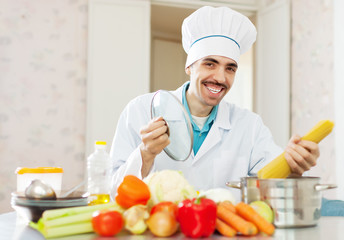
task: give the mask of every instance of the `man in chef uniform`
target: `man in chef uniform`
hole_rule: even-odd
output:
[[[166,169],[181,170],[191,185],[198,190],[204,190],[217,187],[225,187],[225,183],[232,180],[238,180],[242,177],[255,175],[259,170],[283,151],[280,147],[276,145],[270,132],[258,115],[222,100],[232,87],[239,64],[239,57],[250,48],[256,39],[256,28],[247,17],[227,7],[221,7],[215,8],[206,6],[197,10],[184,20],[182,27],[182,37],[183,47],[187,54],[185,69],[191,80],[172,92],[183,104],[191,118],[194,138],[193,151],[186,161],[174,161],[162,150],[170,143],[165,122],[161,117],[150,120],[150,106],[153,93],[143,95],[131,100],[120,116],[110,155],[115,165],[115,171],[113,181],[115,191],[125,175],[131,174],[143,179],[151,172]],[[293,174],[301,175],[315,165],[319,154],[318,144],[309,141],[301,140],[299,136],[295,135],[290,140],[288,145],[285,149],[285,156]]]

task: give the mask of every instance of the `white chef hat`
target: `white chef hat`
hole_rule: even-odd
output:
[[[238,62],[240,55],[247,51],[255,41],[257,32],[255,27],[247,17],[227,7],[216,7],[204,6],[194,12],[183,21],[182,28],[182,41],[184,50],[188,54],[185,67],[189,66],[196,61],[204,57],[211,55],[216,55],[228,57]]]

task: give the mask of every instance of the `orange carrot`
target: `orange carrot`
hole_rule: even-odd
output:
[[[269,235],[271,235],[273,234],[275,229],[274,225],[270,223],[257,212],[253,209],[250,205],[243,202],[239,202],[236,206],[235,205],[237,213],[242,217],[248,221],[249,221],[255,224],[261,232],[263,232]]]
[[[256,226],[252,223],[247,221],[238,215],[234,213],[226,208],[220,205],[217,208],[217,217],[224,222],[232,227],[237,231],[238,231],[244,235],[254,235],[258,233],[258,230]]]
[[[236,210],[234,205],[229,201],[224,201],[217,204],[220,205],[221,205],[230,211],[233,211],[231,212],[236,213]]]
[[[236,235],[236,230],[218,218],[216,220],[216,230],[221,234],[224,236],[228,237],[232,237]]]

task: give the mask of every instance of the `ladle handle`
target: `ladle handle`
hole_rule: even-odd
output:
[[[316,184],[314,187],[315,190],[318,191],[326,190],[331,189],[337,188],[337,185],[335,184]]]
[[[239,181],[229,181],[231,182],[227,182],[226,185],[227,186],[233,188],[241,189],[242,185],[243,184]]]
[[[66,197],[82,186],[86,183],[86,180],[83,181],[74,187],[67,191],[67,192],[60,196],[60,198],[64,198]]]

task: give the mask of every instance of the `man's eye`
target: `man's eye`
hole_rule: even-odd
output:
[[[236,72],[236,68],[230,67],[228,67],[227,70],[234,72]]]
[[[213,66],[213,63],[209,62],[204,64],[207,66]]]

